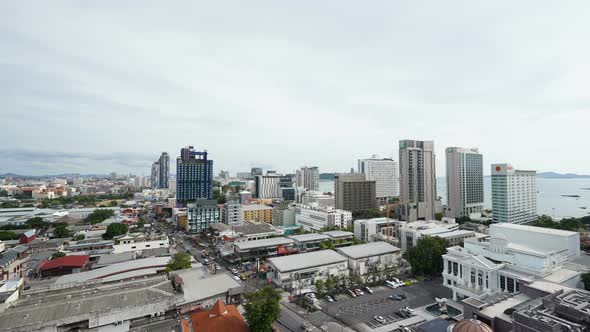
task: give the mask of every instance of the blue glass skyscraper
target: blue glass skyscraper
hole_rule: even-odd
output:
[[[176,174],[176,200],[178,205],[185,206],[187,203],[202,199],[211,199],[213,195],[213,161],[207,158],[208,154],[207,151],[196,151],[192,145],[181,149],[180,155],[177,159]]]

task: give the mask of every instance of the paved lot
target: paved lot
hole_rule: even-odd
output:
[[[328,303],[324,300],[322,304],[323,312],[345,323],[349,326],[354,326],[362,323],[372,328],[376,328],[380,326],[390,324],[405,319],[397,315],[395,312],[407,306],[413,308],[424,306],[435,302],[435,297],[448,297],[452,296],[451,292],[446,288],[442,286],[441,280],[437,279],[436,280],[424,282],[411,286],[394,289],[383,287],[378,287],[374,288],[374,294],[367,294],[356,298],[352,298],[347,295],[338,295],[336,303]],[[406,295],[406,299],[401,301],[391,300],[387,297],[393,294]],[[381,324],[374,319],[375,316],[381,316],[385,318],[386,324]]]

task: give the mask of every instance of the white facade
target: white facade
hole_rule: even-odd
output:
[[[443,281],[445,286],[452,290],[454,299],[461,297],[476,297],[496,292],[514,293],[519,291],[520,282],[529,282],[537,279],[574,287],[578,284],[580,273],[563,267],[568,260],[574,259],[580,256],[579,243],[579,233],[529,226],[502,223],[490,225],[490,238],[466,239],[463,247],[455,246],[447,249],[447,253],[443,256],[444,262]]]
[[[345,247],[343,247],[335,250],[348,259],[348,266],[351,271],[360,275],[365,275],[373,271],[381,271],[398,265],[398,263],[401,258],[401,249],[382,241]]]
[[[320,208],[325,208],[334,207],[335,203],[333,195],[324,194],[318,191],[307,191],[300,196],[300,203],[304,205],[310,205],[315,202]]]
[[[537,202],[536,171],[515,170],[513,166],[509,164],[491,164],[492,186],[492,200],[493,222],[504,222],[520,224],[531,222],[537,220]]]
[[[457,224],[453,218],[442,218],[444,219],[441,221],[432,220],[428,221],[402,222],[396,222],[396,229],[394,230],[395,236],[398,240],[399,245],[403,252],[417,245],[419,239],[425,236],[439,236],[443,238],[450,233],[467,237],[474,236],[475,232],[463,231],[459,233],[455,232],[459,230],[459,224]]]
[[[446,215],[453,218],[466,217],[480,217],[484,206],[483,162],[483,158],[478,149],[474,148],[468,149],[456,147],[450,147],[446,149],[446,170],[447,192],[447,206]]]
[[[435,157],[434,150],[434,141],[429,141],[401,140],[399,144],[400,182],[400,200],[412,202],[399,208],[400,217],[406,221],[415,221],[421,219],[432,220],[436,211],[436,201],[437,197],[436,190]]]
[[[386,236],[387,224],[388,224],[386,218],[375,218],[371,219],[358,219],[354,221],[354,237],[360,240],[368,242],[379,241],[383,240]],[[395,228],[395,224],[400,222],[398,220],[390,219],[389,222],[390,236],[394,235]]]
[[[319,191],[319,171],[318,167],[310,167],[304,166],[296,171],[296,187],[303,187],[308,190],[315,191]]]
[[[306,230],[313,230],[318,231],[324,228],[348,228],[352,223],[352,213],[348,211],[330,208],[321,208],[312,206],[296,205],[295,210],[295,223],[302,226]]]
[[[386,158],[382,159],[375,155],[369,159],[358,159],[358,172],[364,174],[365,174],[367,180],[372,180],[376,181],[376,197],[380,205],[381,204],[386,204],[390,198],[399,196],[399,171],[397,162],[391,159]]]
[[[222,211],[222,220],[226,225],[235,226],[243,224],[243,216],[242,205],[238,201],[234,202],[226,202]]]
[[[281,189],[280,184],[281,177],[274,175],[259,175],[255,177],[256,198],[282,198],[282,193]]]
[[[169,240],[167,236],[151,237],[147,237],[141,234],[129,234],[116,238],[115,239],[115,243],[113,246],[113,253],[115,254],[124,252],[135,251],[158,248],[169,248]]]
[[[317,280],[327,280],[328,276],[333,277],[337,277],[343,275],[348,275],[349,271],[348,266],[348,259],[332,250],[322,250],[308,253],[299,254],[273,258],[268,258],[268,263],[272,270],[272,279],[275,284],[279,286],[290,286],[296,289],[301,290],[308,287],[312,287]]]

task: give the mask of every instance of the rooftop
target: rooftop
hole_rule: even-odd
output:
[[[81,268],[88,264],[89,260],[89,256],[85,255],[75,255],[71,256],[66,256],[52,259],[41,264],[39,267],[40,270],[44,271],[61,267],[76,267]]]
[[[190,303],[210,298],[228,292],[228,290],[233,294],[237,294],[242,292],[242,285],[227,273],[214,274],[210,274],[202,267],[174,271],[169,274],[179,277],[182,284],[182,288],[184,296],[184,303]]]
[[[463,230],[457,230],[453,231],[436,234],[437,237],[444,238],[444,239],[449,238],[456,237],[460,236],[475,235],[475,232],[471,231]]]
[[[402,250],[388,243],[382,241],[378,241],[374,242],[346,247],[338,248],[337,251],[343,255],[349,258],[356,259],[399,252]]]
[[[234,246],[239,250],[248,250],[256,248],[270,247],[289,244],[293,244],[294,240],[288,238],[282,237],[274,237],[276,238],[271,238],[259,240],[240,242],[235,243]]]
[[[347,258],[332,250],[323,250],[312,252],[287,256],[271,258],[268,259],[269,263],[277,270],[282,273],[315,267],[339,263],[343,262],[347,262]]]
[[[503,229],[508,230],[517,230],[530,232],[535,233],[554,234],[552,235],[571,236],[579,234],[576,232],[548,228],[538,227],[525,225],[506,223],[497,223],[490,226],[492,232],[495,230]]]
[[[354,233],[346,231],[339,230],[335,230],[333,231],[329,231],[323,232],[321,233],[335,239],[340,238],[353,237],[354,235]]]
[[[243,332],[247,332],[248,329],[243,318],[234,305],[226,305],[218,299],[212,309],[193,313],[191,316],[193,331],[212,332],[222,331]]]
[[[326,240],[330,239],[331,238],[327,235],[318,233],[312,233],[308,234],[296,235],[287,236],[287,238],[295,240],[297,242],[319,241]]]
[[[501,316],[504,320],[508,321],[512,321],[511,317],[504,313],[507,309],[512,308],[531,299],[530,297],[524,294],[520,293],[513,296],[504,295],[500,297],[495,298],[490,304],[490,305],[486,307],[480,312],[486,316],[492,318]]]
[[[269,206],[264,205],[252,204],[244,204],[246,205],[242,205],[242,209],[244,212],[253,211],[268,210],[272,210],[273,208]]]

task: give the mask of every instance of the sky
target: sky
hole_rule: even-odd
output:
[[[435,140],[438,175],[444,175],[444,149],[449,146],[477,147],[484,156],[485,174],[491,163],[508,162],[520,169],[590,174],[590,129],[590,26],[588,1],[323,1],[18,1],[0,1],[0,171],[34,175],[64,173],[131,173],[148,175],[151,163],[164,150],[174,159],[185,144],[208,150],[216,170],[247,171],[255,165],[290,173],[301,165],[318,165],[321,172],[349,171],[359,159],[376,155],[397,159],[399,139]]]

